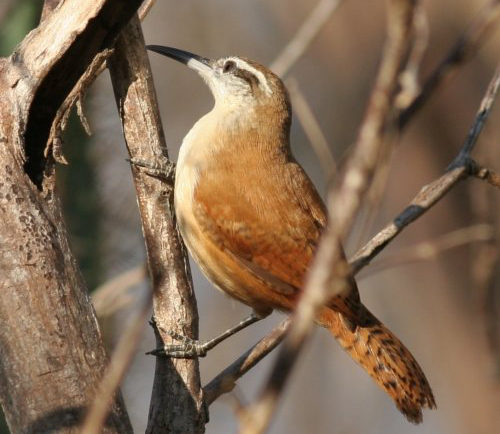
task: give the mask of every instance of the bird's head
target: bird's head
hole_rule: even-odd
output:
[[[175,48],[153,45],[148,45],[148,49],[176,60],[186,65],[197,72],[208,85],[214,97],[216,104],[231,107],[260,107],[269,109],[274,107],[279,110],[288,112],[290,108],[288,94],[280,78],[268,68],[244,57],[232,56],[212,60]]]

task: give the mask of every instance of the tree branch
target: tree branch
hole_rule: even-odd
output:
[[[93,400],[80,432],[82,434],[92,434],[101,432],[107,416],[112,405],[115,394],[120,386],[136,352],[138,344],[139,344],[147,317],[149,315],[151,303],[151,292],[150,292],[139,311],[123,332],[114,350],[105,373]]]
[[[305,52],[319,32],[328,21],[333,13],[343,1],[341,0],[319,0],[309,15],[304,21],[298,31],[288,43],[275,60],[270,67],[277,75],[283,77],[288,73],[291,68]]]
[[[458,40],[424,84],[409,106],[399,114],[397,121],[398,127],[402,130],[419,109],[423,106],[434,93],[437,88],[447,79],[455,73],[459,66],[466,62],[477,52],[479,47],[486,39],[489,34],[494,30],[500,15],[500,0],[491,0],[481,11],[472,23],[458,39]]]
[[[447,250],[462,246],[466,244],[477,242],[494,241],[494,232],[492,226],[488,224],[478,224],[460,229],[445,234],[431,240],[424,241],[404,249],[399,250],[390,256],[371,265],[369,269],[368,273],[363,274],[363,278],[368,275],[372,275],[381,271],[419,261],[428,261],[434,259],[441,253]]]
[[[476,165],[473,172],[473,176],[477,178],[485,181],[496,188],[500,188],[500,173],[488,168],[482,166],[476,163]]]
[[[198,339],[198,317],[187,255],[178,231],[173,208],[173,186],[151,176],[133,166],[133,174],[145,238],[149,269],[154,291],[154,317],[159,330],[166,330]],[[150,67],[138,18],[134,18],[120,36],[115,46],[115,52],[109,62],[112,81],[128,150],[132,159],[148,161],[168,165],[166,144],[161,124]],[[171,359],[158,357],[156,361],[156,368],[147,433],[173,433],[186,434],[203,432],[207,418],[203,401],[197,359]],[[172,338],[165,334],[157,339],[157,346],[163,346],[165,342],[171,342]]]
[[[259,362],[277,346],[282,342],[290,325],[290,316],[277,325],[272,331],[225,369],[207,384],[203,389],[206,404],[209,405],[223,394],[231,392],[234,388],[237,380],[245,374]]]
[[[361,249],[355,254],[351,261],[352,270],[355,274],[371,262],[374,257],[379,253],[405,228],[411,223],[420,217],[445,196],[448,191],[460,181],[477,173],[477,166],[469,157],[474,147],[492,108],[498,89],[500,81],[500,66],[497,66],[495,73],[489,84],[467,138],[462,148],[443,175],[422,188],[412,201],[400,214]]]

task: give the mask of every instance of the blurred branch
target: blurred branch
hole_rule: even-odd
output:
[[[399,78],[399,82],[400,88],[394,100],[394,108],[399,112],[408,106],[415,97],[419,90],[419,74],[421,63],[427,47],[429,33],[427,16],[421,3],[416,3],[413,16],[412,31],[413,40],[409,50],[410,51],[406,65]],[[357,220],[360,229],[357,234],[356,241],[351,243],[357,248],[361,247],[363,242],[372,231],[379,207],[384,195],[390,172],[393,150],[395,146],[388,143],[388,145],[383,147],[379,160],[379,164],[369,188],[363,204],[363,212],[359,213]],[[397,135],[388,135],[387,143],[390,140],[398,140]],[[393,130],[393,124],[389,123],[388,130]]]
[[[406,71],[402,74],[401,81],[402,89],[397,98],[396,105],[400,108],[404,108],[399,114],[395,121],[400,130],[404,129],[412,117],[429,99],[434,92],[447,78],[451,78],[460,66],[471,59],[488,36],[494,29],[500,13],[500,0],[491,0],[481,11],[472,24],[468,27],[442,61],[420,89],[418,83],[418,63],[421,59],[427,42],[427,23],[421,7],[417,7],[415,17],[415,30],[416,40],[411,53]],[[374,216],[373,211],[376,207],[376,202],[382,198],[381,194],[375,194],[375,200],[371,200],[363,230],[360,234],[359,239],[364,239],[363,235],[368,231]],[[374,188],[378,188],[381,193],[379,180],[385,173],[381,171],[373,183]]]
[[[317,4],[303,23],[297,32],[282,51],[271,65],[270,69],[274,71],[278,76],[284,77],[293,65],[305,52],[313,40],[328,21],[331,15],[338,7],[343,0],[319,0]]]
[[[327,200],[329,223],[322,236],[310,271],[306,280],[303,293],[292,319],[292,325],[280,351],[264,390],[257,402],[244,412],[241,419],[241,433],[248,434],[262,433],[268,425],[289,374],[305,341],[310,334],[317,310],[329,299],[336,295],[340,295],[351,290],[351,273],[345,259],[340,240],[348,232],[375,171],[384,142],[385,126],[390,113],[403,59],[411,43],[411,39],[414,9],[417,2],[406,0],[388,0],[387,36],[381,64],[354,150],[346,165],[346,172],[336,188],[330,188]]]
[[[156,2],[156,0],[144,0],[142,5],[141,6],[138,11],[138,16],[140,21],[142,21],[146,17],[150,10]]]
[[[469,158],[491,110],[500,82],[500,64],[496,69],[483,98],[468,136],[460,152],[441,177],[427,185],[423,187],[407,208],[402,211],[392,222],[383,229],[359,251],[355,254],[351,261],[352,271],[356,273],[369,264],[374,257],[382,250],[406,227],[421,216],[446,195],[449,190],[460,181],[473,174],[477,165]]]
[[[499,234],[500,224],[498,190],[491,188],[477,188],[476,183],[470,183],[468,187],[470,206],[473,220],[486,222],[496,229],[495,238],[479,244],[471,253],[471,267],[472,281],[471,294],[478,302],[484,321],[486,336],[494,366],[494,378],[498,384],[500,376],[500,257]],[[494,163],[500,161],[500,146],[494,142],[489,146],[482,146],[478,150],[476,159]],[[484,180],[498,188],[499,184],[499,174],[476,163],[474,176]],[[495,130],[494,137],[498,135],[498,123]]]
[[[331,181],[336,173],[337,168],[335,160],[327,141],[315,116],[309,104],[301,91],[297,80],[291,78],[285,81],[288,88],[294,111],[308,138],[322,168],[327,180]]]
[[[486,40],[488,35],[495,29],[500,13],[500,0],[491,0],[481,11],[478,16],[459,38],[453,47],[431,75],[425,82],[418,94],[409,106],[399,114],[397,121],[398,129],[403,129],[414,114],[418,111],[434,92],[444,81],[452,76],[461,65],[469,60],[478,50],[481,44]]]
[[[213,379],[203,388],[205,402],[208,406],[223,394],[231,392],[234,388],[237,380],[245,374],[268,354],[278,345],[281,343],[290,325],[290,316],[279,324],[266,336]]]
[[[97,392],[82,426],[81,434],[93,434],[101,432],[110,408],[113,402],[115,394],[119,387],[131,363],[140,341],[141,341],[143,329],[150,311],[152,293],[150,289],[148,295],[141,308],[122,334],[111,357],[109,364],[98,388]]]
[[[436,180],[424,186],[407,207],[389,224],[383,229],[355,254],[351,261],[352,271],[356,273],[369,264],[374,257],[382,250],[406,227],[421,216],[443,197],[458,182],[467,177],[468,167],[464,165],[448,171]]]
[[[12,10],[14,5],[20,2],[17,0],[2,0],[2,3],[0,3],[0,26],[8,16],[11,11]]]
[[[422,4],[418,4],[415,9],[414,20],[414,40],[405,70],[401,75],[400,80],[401,89],[395,100],[395,106],[399,109],[407,108],[417,95],[419,90],[419,72],[421,63],[428,45],[429,37],[429,29],[427,17]]]
[[[484,243],[474,255],[472,265],[472,273],[474,280],[474,289],[478,291],[481,306],[484,313],[484,319],[486,330],[486,335],[495,366],[495,381],[500,380],[500,347],[499,308],[498,310],[500,255],[498,244],[498,239],[494,239],[489,242]],[[489,211],[494,211],[492,207]]]
[[[447,233],[430,241],[425,241],[397,252],[372,265],[368,273],[364,273],[363,277],[377,273],[386,269],[421,261],[427,261],[435,258],[444,251],[475,242],[484,241],[490,241],[494,239],[494,232],[491,224],[478,224]]]
[[[117,311],[126,307],[133,303],[138,298],[127,294],[127,290],[143,281],[146,277],[146,267],[143,263],[114,277],[98,287],[91,293],[92,301],[98,317],[102,317],[112,315]]]

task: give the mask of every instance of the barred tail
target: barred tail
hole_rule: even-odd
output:
[[[431,388],[422,370],[410,352],[397,337],[363,306],[360,317],[364,318],[361,324],[352,325],[341,313],[325,307],[318,322],[328,328],[341,345],[368,373],[376,382],[394,401],[398,409],[413,423],[420,423],[422,419],[422,408],[435,408],[436,406]]]

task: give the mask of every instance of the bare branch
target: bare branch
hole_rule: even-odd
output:
[[[500,83],[500,63],[499,63],[483,98],[474,122],[470,130],[464,145],[459,154],[451,165],[450,167],[453,167],[462,164],[469,156],[476,144],[480,134],[493,106],[498,90]]]
[[[403,111],[398,116],[397,123],[400,129],[404,128],[408,122],[430,97],[434,92],[444,81],[452,76],[460,66],[466,62],[477,52],[479,47],[494,30],[500,15],[500,0],[491,0],[482,10],[478,16],[459,38],[457,42],[427,80],[425,82],[422,88],[411,104]]]
[[[130,288],[138,284],[146,278],[146,270],[145,263],[124,272],[106,282],[95,289],[92,293],[92,301],[98,317],[110,316],[117,311],[129,306],[138,298],[129,295],[125,292]]]
[[[301,124],[317,156],[326,178],[330,181],[336,173],[337,168],[336,163],[327,141],[312,110],[300,89],[298,83],[295,79],[287,79],[286,83],[295,113]]]
[[[500,188],[500,173],[496,172],[491,169],[476,164],[473,175],[474,176],[479,179],[481,179],[487,182],[491,185],[497,188]]]
[[[123,333],[111,357],[110,362],[86,417],[81,430],[81,434],[92,434],[101,432],[115,395],[131,363],[142,336],[143,329],[150,311],[152,293],[150,291],[140,310],[133,319]]]
[[[423,106],[446,79],[452,77],[459,67],[468,61],[477,51],[480,46],[487,38],[494,28],[500,12],[500,0],[493,0],[485,6],[478,16],[465,32],[460,36],[455,44],[421,88],[418,83],[418,66],[427,44],[428,33],[426,20],[421,6],[417,7],[415,17],[415,35],[416,39],[408,61],[408,65],[405,72],[401,76],[401,84],[402,88],[396,99],[395,105],[402,110],[394,121],[400,130],[404,129],[414,114]],[[382,198],[381,194],[375,194],[375,201],[370,201],[364,229],[360,234],[359,239],[363,239],[365,234],[374,218],[374,211],[376,204],[376,200]],[[384,177],[384,171],[380,170],[376,175],[373,185],[381,193],[379,178]]]
[[[171,184],[148,175],[136,167],[132,166],[145,239],[149,270],[154,290],[153,306],[155,320],[162,336],[157,336],[157,345],[162,346],[173,339],[163,329],[197,340],[198,334],[198,317],[187,255],[178,231],[173,209],[173,189]],[[161,163],[169,164],[166,145],[161,123],[151,72],[139,20],[135,16],[115,43],[115,52],[109,62],[113,87],[122,122],[127,148],[132,159],[152,162],[155,166]],[[197,359],[171,359],[157,357],[156,368],[147,433],[195,434],[203,432],[207,417],[203,401]]]
[[[351,264],[354,274],[358,272],[364,267],[406,227],[425,213],[445,195],[458,182],[475,173],[476,164],[471,160],[469,156],[490,113],[500,82],[500,66],[498,66],[484,96],[468,136],[462,148],[445,173],[438,179],[423,187],[407,208],[400,213],[394,220],[383,229],[353,256]]]
[[[290,325],[290,318],[288,317],[279,324],[266,336],[213,379],[203,388],[205,401],[208,406],[223,394],[231,392],[234,388],[237,380],[245,374],[268,354],[278,345],[281,343]]]
[[[156,0],[144,0],[143,4],[141,6],[138,11],[138,16],[140,21],[144,21],[143,20],[147,15],[153,6],[156,2]]]
[[[286,75],[293,65],[305,52],[313,40],[319,32],[328,21],[331,15],[338,7],[343,0],[319,0],[317,4],[310,14],[303,23],[298,31],[279,55],[270,67],[276,74],[282,77]]]
[[[251,406],[242,418],[241,433],[248,434],[262,433],[268,424],[279,397],[300,350],[312,330],[312,322],[318,309],[330,298],[351,288],[348,282],[350,270],[346,262],[340,242],[341,237],[347,233],[367,189],[376,167],[384,142],[384,127],[388,118],[403,59],[410,45],[415,1],[391,0],[388,4],[388,33],[381,64],[374,88],[353,154],[347,163],[346,173],[336,188],[329,191],[327,204],[330,221],[322,237],[310,272],[306,280],[304,291],[293,317],[291,329],[279,353],[268,382],[257,403]]]
[[[422,242],[410,247],[403,249],[384,259],[373,264],[370,268],[368,273],[363,273],[363,277],[370,276],[386,269],[421,261],[428,261],[434,259],[441,253],[447,250],[475,242],[484,241],[489,241],[494,239],[494,232],[492,226],[488,224],[479,224],[459,229],[443,235],[435,239]]]
[[[415,39],[409,57],[405,71],[401,75],[400,80],[401,90],[395,100],[395,106],[399,109],[407,108],[415,98],[419,91],[419,74],[420,66],[428,44],[429,32],[428,21],[422,4],[418,4],[415,10],[414,19]]]
[[[467,166],[461,166],[447,172],[439,178],[423,187],[417,195],[407,207],[389,224],[383,229],[355,254],[351,261],[351,265],[352,269],[355,274],[371,262],[372,259],[383,249],[405,228],[411,223],[420,217],[442,198],[456,184],[463,179],[467,177]]]

